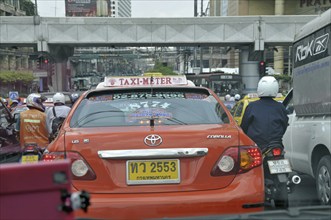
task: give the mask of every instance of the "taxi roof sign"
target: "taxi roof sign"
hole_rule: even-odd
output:
[[[243,98],[246,99],[252,99],[259,98],[258,94],[256,93],[249,93]],[[277,96],[274,98],[282,98],[283,97],[282,93],[277,93]]]
[[[259,98],[258,94],[256,93],[249,93],[243,98],[248,99]]]
[[[185,75],[179,75],[177,76],[150,76],[152,77],[146,76],[122,77],[105,77],[103,84],[103,87],[112,87],[143,86],[165,86],[184,85],[188,85],[188,82]]]

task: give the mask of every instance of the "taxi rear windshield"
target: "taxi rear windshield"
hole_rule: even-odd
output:
[[[70,123],[70,127],[101,127],[124,126],[143,126],[176,125],[216,124],[228,123],[227,115],[222,107],[214,97],[204,90],[204,92],[190,91],[172,91],[152,89],[154,90],[126,91],[107,91],[91,93],[84,98],[79,104],[72,117]]]

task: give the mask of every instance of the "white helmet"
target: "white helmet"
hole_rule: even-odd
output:
[[[261,78],[258,84],[257,92],[259,97],[276,97],[278,93],[279,89],[279,85],[277,80],[272,76],[265,76]]]
[[[33,93],[29,95],[26,99],[26,104],[28,107],[32,107],[38,109],[42,111],[44,111],[44,107],[42,103],[42,98],[40,94],[36,93]]]
[[[1,98],[0,96],[1,100],[5,103],[3,104],[7,104],[8,102],[5,98]]]
[[[234,97],[230,97],[229,101],[233,101],[231,102],[235,101],[235,98]]]
[[[230,101],[231,96],[232,95],[228,94],[226,96],[225,94],[225,99],[226,101]]]
[[[65,104],[65,97],[63,93],[57,93],[55,94],[54,94],[53,98],[53,102],[54,104],[58,103]]]
[[[239,94],[236,94],[234,97],[236,101],[239,101],[241,97]]]

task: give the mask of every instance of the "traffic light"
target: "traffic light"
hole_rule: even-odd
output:
[[[36,60],[36,65],[37,69],[41,69],[41,60],[42,59],[38,58]]]
[[[40,56],[37,61],[37,66],[39,62],[39,66],[38,68],[40,69],[47,70],[49,67],[50,60],[46,57],[44,56]]]
[[[266,75],[266,65],[265,61],[260,61],[259,64],[259,75],[262,77]]]

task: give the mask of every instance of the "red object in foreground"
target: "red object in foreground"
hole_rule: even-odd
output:
[[[0,219],[54,219],[59,220],[64,219],[68,220],[74,218],[73,212],[69,213],[60,210],[63,203],[61,196],[63,192],[71,193],[71,175],[69,171],[69,166],[70,162],[67,159],[51,162],[42,162],[31,164],[18,164],[20,163],[4,164],[0,165]]]

